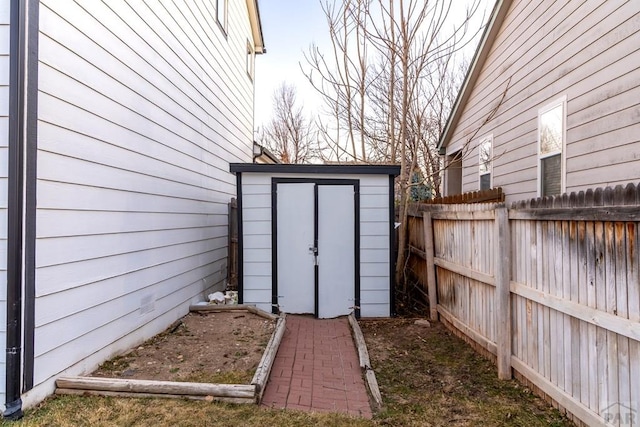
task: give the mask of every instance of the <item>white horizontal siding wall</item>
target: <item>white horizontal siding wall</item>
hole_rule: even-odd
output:
[[[227,203],[235,194],[235,177],[228,172],[228,163],[252,161],[253,85],[245,70],[246,42],[251,33],[245,1],[230,1],[227,36],[218,27],[211,2],[96,0],[73,1],[43,0],[40,7],[39,72],[39,137],[37,197],[35,379],[40,394],[52,391],[54,377],[62,372],[75,375],[90,370],[107,357],[157,333],[186,312],[190,303],[202,300],[209,291],[222,288],[227,266]]]
[[[243,266],[242,278],[243,288],[243,303],[248,304],[254,304],[259,308],[268,312],[272,312],[272,265],[271,258],[272,254],[271,209],[271,176],[266,174],[242,173],[242,224],[243,254],[242,258]]]
[[[5,381],[6,369],[5,365],[6,355],[6,309],[7,279],[6,272],[7,250],[7,196],[8,188],[7,184],[8,170],[8,124],[9,102],[9,61],[10,30],[9,1],[0,1],[0,402],[5,403]]]
[[[303,178],[360,179],[360,250],[361,264],[360,269],[361,281],[360,285],[361,317],[388,317],[390,313],[390,287],[389,188],[389,176],[371,175],[335,175],[279,174],[278,177]],[[272,267],[271,256],[271,179],[277,175],[251,173],[242,173],[242,222],[244,251],[243,264],[243,299],[245,304],[254,304],[263,310],[271,311]]]
[[[390,313],[390,250],[389,185],[389,176],[362,176],[360,180],[360,282],[360,313],[362,317],[388,317]]]
[[[537,173],[537,122],[539,109],[563,96],[567,98],[566,191],[575,191],[593,187],[638,181],[640,177],[640,121],[637,116],[640,105],[640,50],[637,41],[640,30],[640,3],[629,1],[558,2],[550,0],[531,2],[516,0],[512,4],[459,121],[449,145],[450,149],[462,146],[475,134],[463,163],[463,192],[479,189],[477,144],[483,135],[494,134],[493,185],[504,187],[508,201],[537,197]],[[483,125],[486,118],[498,104],[506,88],[506,95],[494,118]]]

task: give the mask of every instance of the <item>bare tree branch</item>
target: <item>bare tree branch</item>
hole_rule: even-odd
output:
[[[283,82],[273,93],[273,118],[259,133],[260,143],[274,153],[284,163],[307,163],[318,157],[317,134],[311,121],[304,116],[303,109],[297,105],[296,88]]]
[[[442,169],[442,161],[436,150],[437,142],[453,104],[461,81],[461,74],[453,58],[477,36],[482,28],[471,29],[470,22],[479,9],[480,0],[474,0],[458,23],[453,21],[453,2],[445,0],[322,0],[321,4],[328,26],[332,52],[326,56],[314,45],[305,54],[306,65],[299,65],[308,80],[324,101],[324,114],[318,118],[318,138],[326,149],[321,158],[332,156],[334,161],[355,161],[371,163],[393,163],[402,166],[397,182],[398,206],[401,225],[399,231],[399,249],[395,282],[403,283],[403,267],[406,257],[407,222],[406,218],[410,189],[419,185],[427,186],[433,195],[439,195]]]

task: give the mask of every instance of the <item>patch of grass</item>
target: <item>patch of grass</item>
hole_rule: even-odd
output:
[[[455,425],[472,426],[479,425],[502,426],[568,426],[572,424],[556,410],[550,407],[517,382],[498,380],[496,369],[492,363],[478,354],[468,345],[450,333],[440,324],[427,328],[415,326],[412,320],[393,319],[382,321],[362,321],[361,325],[368,345],[372,362],[383,396],[385,407],[376,417],[376,421],[384,425],[446,426]],[[376,351],[378,347],[385,351]]]
[[[80,426],[103,427],[122,426],[151,427],[168,426],[185,427],[226,426],[230,427],[245,426],[275,426],[288,427],[313,425],[362,427],[374,425],[369,421],[338,414],[324,414],[269,409],[252,405],[237,405],[181,400],[86,397],[74,396],[51,397],[36,409],[27,411],[25,419],[16,423],[0,422],[0,426],[13,427],[50,426],[63,427],[75,427]]]
[[[130,366],[130,362],[126,356],[116,356],[111,359],[106,361],[100,365],[99,369],[103,370],[107,372],[114,372],[121,371],[126,369]]]
[[[243,357],[248,355],[248,352],[245,350],[241,350],[243,351],[237,351],[234,353],[234,357],[239,358]]]

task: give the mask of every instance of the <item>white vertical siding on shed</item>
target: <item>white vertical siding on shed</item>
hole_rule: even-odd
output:
[[[278,177],[349,179],[360,179],[360,249],[361,265],[360,270],[361,280],[360,285],[361,317],[389,317],[390,310],[389,217],[389,178],[385,175],[333,175],[279,174]],[[271,311],[271,289],[272,277],[271,248],[271,178],[277,175],[252,173],[242,173],[243,254],[243,291],[244,303],[256,305],[264,310]]]
[[[463,192],[479,189],[477,144],[483,135],[493,133],[494,140],[493,185],[504,187],[508,202],[537,196],[537,122],[539,109],[562,96],[567,97],[566,191],[575,191],[597,186],[612,185],[640,180],[640,121],[637,116],[640,106],[640,54],[637,41],[640,30],[640,3],[632,1],[559,2],[548,0],[537,2],[514,0],[507,14],[449,143],[449,152],[462,145],[477,132],[463,163]],[[493,119],[482,125],[488,115],[496,107],[508,84],[506,96]]]
[[[35,383],[50,391],[53,377],[62,372],[77,373],[92,369],[104,358],[154,334],[188,311],[188,304],[202,299],[211,289],[223,287],[227,260],[227,203],[235,194],[235,177],[228,172],[228,163],[252,160],[253,84],[245,72],[246,40],[252,36],[245,1],[229,1],[228,35],[224,35],[217,24],[210,2],[97,0],[71,1],[43,0],[40,7],[39,122],[36,295]]]
[[[5,366],[6,354],[6,309],[7,279],[6,272],[7,250],[7,198],[8,188],[7,184],[8,170],[8,121],[9,99],[9,61],[10,30],[9,1],[0,1],[0,400],[4,405],[5,399],[5,380],[6,370]]]

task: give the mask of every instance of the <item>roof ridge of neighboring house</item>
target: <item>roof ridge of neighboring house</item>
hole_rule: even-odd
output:
[[[442,153],[442,148],[445,147],[462,112],[462,106],[466,103],[475,84],[490,50],[503,23],[508,10],[512,3],[512,0],[497,0],[477,48],[462,85],[459,91],[455,102],[440,138],[437,147]]]

